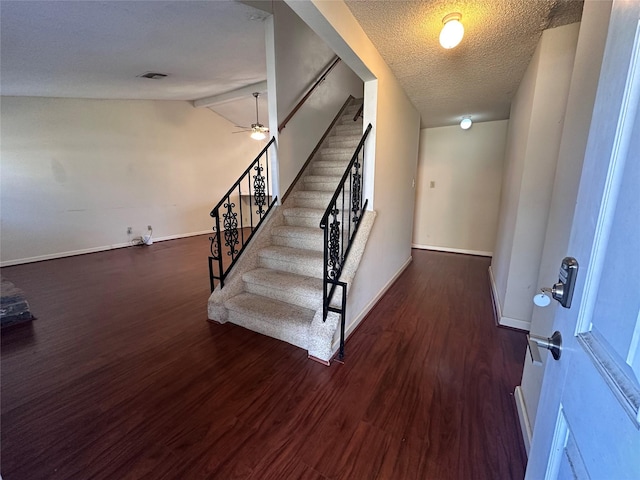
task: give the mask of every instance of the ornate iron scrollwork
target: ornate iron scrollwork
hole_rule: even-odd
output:
[[[262,217],[265,211],[264,207],[266,203],[265,182],[265,177],[261,174],[264,169],[259,163],[253,168],[257,173],[253,176],[254,180],[254,192],[255,204],[259,209],[255,212]]]
[[[211,255],[214,259],[218,259],[219,257],[219,246],[217,238],[217,235],[216,235],[212,237],[209,237],[210,243],[211,241],[210,247]],[[213,228],[214,234],[216,233],[216,229],[215,226]]]
[[[341,268],[341,261],[339,253],[340,237],[340,223],[337,219],[338,211],[335,205],[331,213],[333,219],[330,225],[329,240],[328,251],[329,255],[327,269],[328,277],[334,280],[338,278]]]
[[[355,170],[352,177],[352,207],[351,209],[353,213],[353,223],[357,224],[360,218],[359,214],[360,212],[361,179],[361,175],[359,172],[360,164],[357,160],[354,164],[354,168]]]
[[[224,219],[223,222],[224,228],[225,246],[230,247],[226,255],[233,256],[239,252],[235,245],[239,245],[238,236],[239,238],[237,226],[238,224],[237,213],[233,212],[233,208],[236,204],[229,201],[223,205],[227,210],[227,212],[222,214]]]

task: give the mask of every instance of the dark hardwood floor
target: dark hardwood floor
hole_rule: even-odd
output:
[[[400,479],[522,479],[526,462],[512,392],[520,380],[526,341],[523,333],[494,326],[487,276],[488,258],[413,250],[413,262],[347,342],[346,363],[325,367],[306,358],[306,351],[229,324],[214,324],[206,322],[208,240],[203,236],[1,269],[3,275],[25,291],[37,321],[2,331],[1,374],[1,473],[4,480],[69,479]]]

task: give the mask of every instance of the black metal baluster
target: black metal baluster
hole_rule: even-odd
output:
[[[251,189],[250,176],[247,176],[248,189],[249,195],[249,207],[250,223],[251,231],[252,233],[254,228],[253,225],[253,193]]]
[[[266,173],[267,195],[267,199],[269,199],[267,203],[270,207],[271,203],[272,191],[271,185],[269,181],[269,162],[268,149],[265,153],[265,167]]]
[[[345,243],[344,239],[345,225],[344,221],[345,211],[345,185],[343,181],[342,190],[342,205],[341,214],[342,218],[341,241],[341,245],[340,266],[340,270],[342,270],[343,263],[344,259],[344,255]]]
[[[338,220],[338,212],[336,203],[334,201],[334,206],[331,212],[333,219],[330,229],[329,242],[329,278],[336,281],[339,274],[339,263],[340,223]]]
[[[263,169],[259,161],[254,168],[257,174],[253,176],[254,180],[254,192],[256,205],[259,209],[255,212],[259,215],[260,219],[262,219],[264,212],[264,207],[266,198],[265,193],[265,186],[264,177],[261,173]]]
[[[241,246],[244,245],[245,241],[244,236],[244,231],[242,207],[242,196],[241,183],[242,182],[238,183],[238,196],[239,206],[240,224]]]
[[[220,222],[219,211],[216,207],[215,212],[216,227],[215,225],[216,233],[217,254],[218,264],[218,270],[220,278],[220,287],[223,288],[224,284],[223,268],[222,257],[222,248],[220,228]]]
[[[232,262],[235,258],[235,256],[238,252],[235,245],[238,245],[238,233],[237,224],[238,226],[237,214],[233,210],[236,204],[231,201],[231,197],[227,195],[227,203],[223,204],[227,211],[227,212],[223,214],[224,219],[225,237],[225,246],[229,247],[227,255],[231,256]]]
[[[324,258],[323,265],[323,321],[326,321],[328,310],[329,303],[327,294],[328,280],[328,250],[327,246],[329,243],[329,238],[328,229],[326,225],[323,227],[324,237],[324,245],[325,245],[323,257]]]
[[[352,205],[353,199],[353,177],[351,169],[349,172],[349,185],[350,183],[349,198],[348,205]],[[348,233],[347,237],[350,241],[351,239],[351,223],[352,225],[351,218],[348,224]]]

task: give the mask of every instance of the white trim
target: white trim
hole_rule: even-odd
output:
[[[250,97],[255,92],[262,94],[267,93],[267,81],[263,81],[239,88],[235,90],[220,94],[202,98],[192,101],[195,108],[208,107],[212,107],[240,99]]]
[[[551,450],[550,450],[545,473],[544,480],[556,480],[558,476],[559,471],[562,458],[562,454],[567,443],[569,432],[568,426],[565,418],[562,404],[560,404],[553,436],[552,441]]]
[[[133,246],[129,241],[124,243],[120,243],[102,246],[56,253],[5,261],[0,262],[0,267],[5,267],[23,264],[68,257],[116,249]],[[172,235],[161,237],[153,237],[154,243],[169,240],[170,240],[208,234],[212,233],[210,229],[206,231]]]
[[[501,316],[499,321],[499,325],[513,328],[525,331],[530,331],[531,327],[531,322],[513,318],[511,317]]]
[[[530,331],[531,326],[531,322],[505,316],[502,313],[495,280],[491,266],[489,266],[488,272],[489,274],[490,286],[492,297],[492,301],[494,308],[495,320],[498,325],[514,328],[526,331]]]
[[[636,28],[627,77],[626,81],[608,167],[602,194],[602,199],[593,236],[593,242],[591,257],[588,261],[588,269],[576,326],[575,335],[591,332],[593,315],[600,285],[600,280],[604,267],[611,227],[614,220],[619,193],[635,121],[638,101],[640,94],[640,20]]]
[[[392,285],[399,277],[409,265],[412,261],[411,255],[394,275],[382,288],[376,295],[364,308],[361,312],[345,329],[345,342],[356,328],[375,306]],[[332,358],[339,349],[339,339],[333,341],[332,350]]]
[[[532,434],[533,434],[521,386],[516,386],[515,388],[514,395],[521,431],[524,442],[527,455],[528,456],[531,448]]]
[[[440,251],[444,252],[465,254],[481,256],[492,257],[494,252],[463,249],[452,248],[436,246],[416,244],[412,244],[412,248],[427,250]]]

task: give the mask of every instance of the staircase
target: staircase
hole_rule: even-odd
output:
[[[249,246],[227,280],[223,289],[217,288],[209,299],[209,319],[223,323],[227,321],[257,332],[279,339],[308,350],[309,356],[328,364],[333,352],[334,336],[340,319],[338,314],[330,312],[326,320],[322,319],[323,301],[323,286],[324,240],[323,231],[318,225],[361,139],[363,130],[362,117],[354,121],[354,116],[362,103],[355,101],[346,109],[306,168],[283,205],[274,210],[254,242]],[[332,303],[339,303],[341,293],[337,291]],[[358,264],[361,250],[355,256]]]

